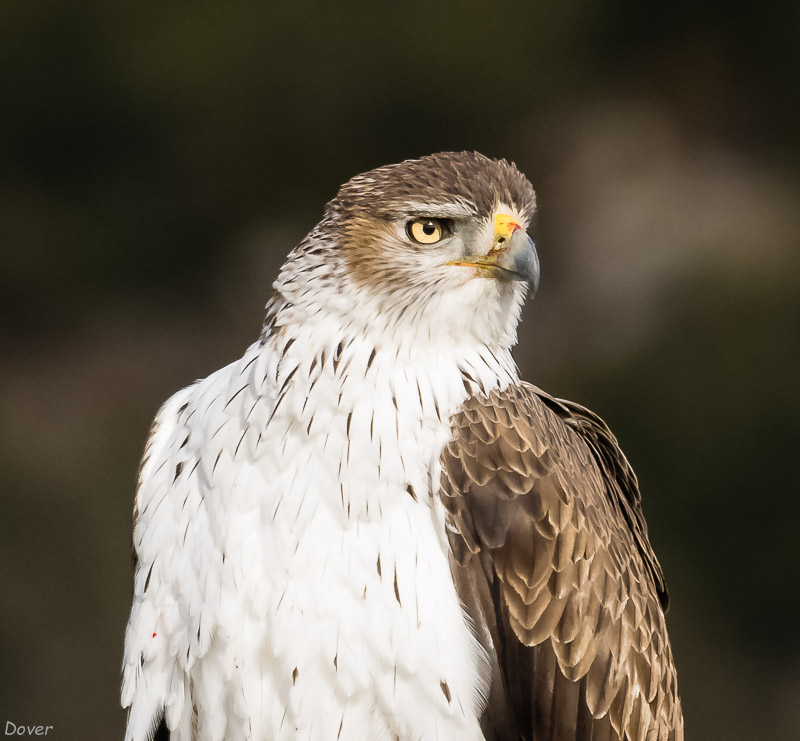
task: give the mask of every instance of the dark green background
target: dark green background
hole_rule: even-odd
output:
[[[608,420],[640,475],[651,534],[673,595],[669,619],[690,739],[791,739],[800,725],[800,488],[798,481],[800,402],[800,4],[773,0],[750,5],[713,2],[390,3],[144,2],[13,2],[0,4],[0,721],[53,725],[55,739],[121,739],[125,717],[117,701],[123,637],[131,590],[130,515],[138,459],[153,414],[170,392],[236,358],[259,331],[264,304],[283,256],[313,225],[340,183],[364,169],[442,149],[474,149],[515,160],[537,188],[540,213],[532,230],[543,262],[540,294],[526,310],[517,357],[525,376],[548,390],[591,406]]]

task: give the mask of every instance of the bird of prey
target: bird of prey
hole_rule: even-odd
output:
[[[135,586],[125,645],[121,704],[129,708],[126,741],[156,738],[204,741],[308,739],[312,741],[580,740],[677,741],[684,737],[674,661],[665,625],[667,598],[662,572],[649,543],[636,477],[608,427],[588,409],[553,397],[521,379],[511,354],[524,297],[537,288],[540,262],[527,230],[536,205],[533,187],[515,165],[473,153],[441,153],[375,169],[350,179],[327,205],[321,220],[289,255],[277,278],[262,334],[240,359],[172,396],[157,413],[141,465],[134,514]]]

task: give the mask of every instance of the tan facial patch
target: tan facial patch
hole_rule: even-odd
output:
[[[350,219],[344,228],[339,244],[351,274],[358,284],[367,289],[373,291],[397,287],[411,276],[414,248],[412,244],[399,235],[394,224],[383,219],[366,215],[357,215]]]

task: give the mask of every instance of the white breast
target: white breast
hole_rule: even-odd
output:
[[[511,382],[514,371],[510,358],[429,351],[403,355],[357,337],[316,350],[302,331],[292,338],[279,334],[251,347],[242,359],[177,395],[165,405],[142,472],[136,542],[139,558],[134,606],[127,636],[123,704],[133,703],[127,739],[145,739],[147,720],[165,703],[168,724],[188,739],[194,722],[202,739],[482,739],[478,724],[487,685],[487,663],[464,617],[451,579],[442,507],[436,494],[439,478],[438,459],[449,438],[448,420],[467,395],[462,369],[487,389]]]

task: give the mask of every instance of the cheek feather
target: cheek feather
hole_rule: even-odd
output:
[[[370,291],[381,290],[381,287],[397,286],[401,281],[407,279],[402,260],[403,246],[389,224],[382,220],[367,216],[357,216],[348,220],[340,240],[340,248],[352,279],[361,287]]]
[[[358,216],[348,220],[339,239],[340,249],[351,278],[356,285],[381,301],[385,308],[419,309],[419,302],[427,303],[430,296],[440,288],[444,260],[439,245],[416,245],[399,233],[394,223],[368,216]]]

